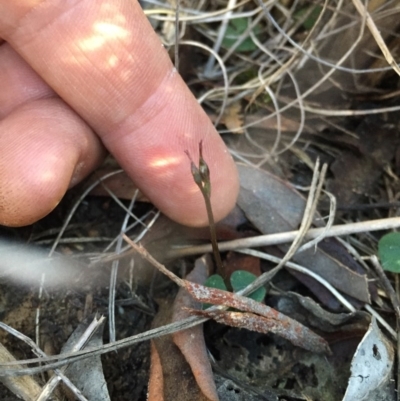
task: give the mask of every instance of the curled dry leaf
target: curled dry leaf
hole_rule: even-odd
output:
[[[348,338],[349,335],[354,336],[360,335],[360,333],[364,334],[370,325],[371,317],[369,313],[359,310],[349,313],[332,313],[324,309],[316,302],[311,298],[292,292],[286,292],[279,295],[276,302],[275,308],[280,312],[285,314],[307,326],[317,328],[325,333],[332,333],[328,338],[333,338],[337,342],[339,338]]]
[[[196,326],[173,334],[173,340],[180,350],[189,364],[198,385],[203,393],[212,401],[218,401],[218,397],[210,362],[207,353],[203,332],[203,325]],[[196,309],[201,309],[201,303],[195,302],[185,289],[181,288],[176,296],[173,307],[173,313],[172,322],[179,321],[191,316],[187,308]],[[186,280],[203,285],[209,275],[210,268],[212,263],[210,255],[206,255],[196,260],[194,269],[187,275]]]
[[[351,364],[351,374],[349,379],[348,386],[343,401],[377,401],[381,400],[390,401],[397,399],[395,395],[393,375],[395,355],[393,347],[391,343],[380,330],[377,324],[375,317],[373,317],[368,331],[358,346]]]
[[[192,310],[191,312],[196,315],[207,316],[221,322],[235,326],[265,333],[274,333],[290,341],[295,345],[313,352],[330,354],[329,345],[325,340],[303,325],[285,315],[266,305],[255,301],[249,298],[225,291],[206,287],[201,285],[185,281],[186,288],[193,297],[199,302],[227,306],[250,313],[244,314],[212,310],[198,311]],[[256,315],[260,318],[258,323],[255,321]],[[240,322],[240,315],[243,315],[243,320]],[[245,325],[247,320],[249,325]]]

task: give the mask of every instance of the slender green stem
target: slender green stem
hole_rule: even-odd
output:
[[[203,157],[202,150],[202,141],[200,141],[199,146],[199,167],[196,166],[191,158],[190,154],[186,152],[190,160],[191,164],[191,171],[195,182],[199,188],[203,196],[205,203],[209,224],[212,248],[215,261],[216,265],[217,273],[223,277],[223,266],[218,246],[217,239],[215,224],[211,203],[211,191],[210,172],[208,166]]]

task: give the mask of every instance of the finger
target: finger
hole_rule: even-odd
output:
[[[58,203],[68,188],[82,179],[94,168],[98,165],[104,155],[104,150],[99,140],[87,124],[63,102],[55,94],[27,64],[7,44],[0,46],[0,81],[2,85],[0,96],[0,225],[19,226],[29,224],[48,214]]]
[[[0,166],[0,225],[19,226],[32,223],[50,212],[60,200],[69,186],[86,175],[91,168],[98,163],[102,150],[101,145],[87,125],[62,101],[55,99],[43,99],[30,102],[18,108],[0,122],[0,147],[1,151]]]
[[[197,158],[199,141],[203,140],[205,158],[211,168],[212,202],[216,219],[223,218],[234,205],[238,189],[238,179],[234,164],[221,139],[178,74],[174,70],[167,54],[162,48],[159,40],[142,13],[137,1],[108,0],[100,2],[92,0],[69,2],[27,0],[16,2],[0,0],[0,33],[34,68],[53,89],[82,116],[101,137],[104,143],[147,196],[165,213],[179,222],[192,225],[205,225],[207,218],[201,195],[191,176],[189,163],[184,152],[189,151],[193,158]]]
[[[44,98],[57,97],[55,93],[25,61],[6,43],[0,46],[0,80],[1,84],[0,97],[0,119],[4,118],[18,107],[30,101]]]

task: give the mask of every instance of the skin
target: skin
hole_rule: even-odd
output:
[[[203,155],[211,170],[213,212],[217,220],[223,218],[234,206],[239,188],[237,171],[232,159],[219,135],[173,66],[160,41],[135,0],[20,0],[16,1],[0,0],[0,83],[0,225],[19,226],[30,224],[48,214],[58,203],[68,189],[80,181],[101,163],[107,151],[111,152],[137,185],[160,210],[173,219],[183,224],[195,226],[207,225],[207,218],[203,199],[191,176],[189,162],[184,150],[188,150],[194,160],[198,160],[198,142],[203,139]]]

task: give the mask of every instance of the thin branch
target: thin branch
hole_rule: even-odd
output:
[[[326,227],[320,228],[311,228],[304,237],[305,240],[311,240],[318,237],[322,234],[326,237],[332,237],[356,234],[359,233],[375,231],[392,229],[400,227],[400,217],[395,217],[391,218],[371,220],[367,221],[337,225],[332,226],[326,233]],[[243,248],[247,248],[274,245],[288,243],[294,240],[300,232],[298,230],[282,233],[262,235],[223,242],[219,242],[219,248],[221,252]],[[190,256],[205,253],[212,251],[211,245],[207,244],[203,245],[171,249],[167,254],[167,258],[174,258],[186,256]]]

